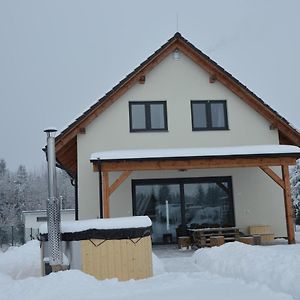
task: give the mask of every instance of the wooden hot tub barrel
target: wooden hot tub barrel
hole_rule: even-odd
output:
[[[70,265],[70,269],[76,268],[101,280],[105,279],[116,278],[122,281],[133,279],[141,279],[153,276],[152,259],[152,250],[151,233],[152,229],[151,220],[147,217],[135,217],[108,219],[103,219],[80,221],[62,222],[62,233],[61,237],[65,249],[73,249],[72,243],[76,242],[75,250],[70,251],[81,253],[77,256],[80,261],[74,262],[75,255],[71,253],[72,261]],[[47,242],[47,233],[43,233],[39,235],[42,242]],[[124,219],[124,227],[121,219]],[[112,225],[115,220],[116,224]]]

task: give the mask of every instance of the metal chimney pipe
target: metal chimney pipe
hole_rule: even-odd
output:
[[[47,149],[48,171],[48,190],[47,213],[48,241],[49,263],[53,272],[56,272],[62,270],[63,260],[62,248],[60,223],[61,219],[60,214],[60,202],[58,198],[57,188],[56,167],[55,142],[55,132],[58,131],[54,128],[50,128],[43,131],[47,133]]]

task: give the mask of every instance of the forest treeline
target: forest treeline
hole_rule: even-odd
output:
[[[20,165],[15,172],[9,170],[4,159],[0,159],[0,225],[4,225],[17,226],[22,224],[22,211],[31,210],[37,210],[46,209],[48,193],[48,183],[47,166],[42,167],[38,170],[32,171],[28,171],[24,165]],[[69,175],[65,172],[57,168],[58,193],[60,197],[62,208],[74,208],[74,188],[71,182]]]

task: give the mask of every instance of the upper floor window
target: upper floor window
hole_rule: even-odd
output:
[[[137,101],[135,102],[129,102],[130,127],[130,132],[147,131],[167,131],[167,114],[166,101]]]
[[[199,130],[229,130],[228,126],[227,109],[225,100],[213,100],[209,101],[191,101],[192,123],[192,127],[194,131]]]

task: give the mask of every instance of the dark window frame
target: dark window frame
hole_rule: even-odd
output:
[[[185,221],[185,203],[183,187],[184,184],[195,183],[220,183],[224,182],[224,181],[228,183],[228,191],[229,201],[231,202],[233,222],[232,226],[235,228],[236,224],[234,194],[233,187],[233,183],[232,176],[211,176],[207,177],[195,177],[173,178],[168,178],[132,179],[131,183],[132,201],[132,210],[133,216],[136,216],[136,186],[140,185],[167,184],[178,184],[180,187],[181,209],[181,214],[182,222],[185,226],[186,219]]]
[[[191,100],[191,109],[192,129],[194,131],[210,131],[225,130],[229,130],[228,120],[227,105],[227,101],[225,100]],[[205,110],[206,114],[207,126],[205,127],[196,127],[195,128],[194,123],[193,104],[205,104]],[[212,119],[211,104],[215,104],[213,103],[221,103],[223,104],[224,122],[224,126],[222,127],[216,127],[212,125]]]
[[[167,109],[167,101],[130,101],[129,104],[129,114],[130,132],[162,132],[168,131]],[[164,128],[151,128],[151,108],[150,108],[152,104],[163,105],[164,124]],[[133,116],[132,113],[132,106],[134,105],[144,105],[145,109],[145,128],[138,129],[134,129],[132,125]]]

